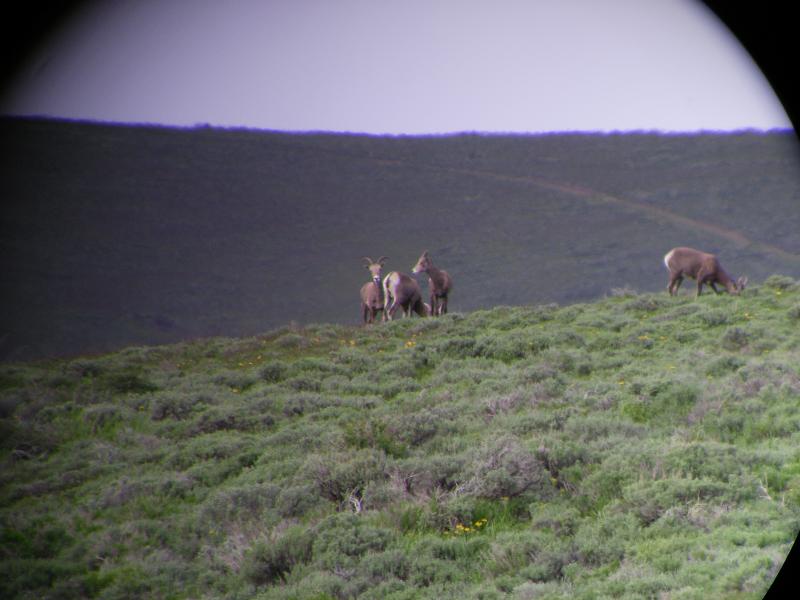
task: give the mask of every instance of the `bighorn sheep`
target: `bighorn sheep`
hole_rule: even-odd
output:
[[[687,247],[678,247],[669,251],[664,257],[664,262],[669,272],[668,292],[672,295],[676,295],[685,275],[697,281],[697,289],[696,296],[700,295],[704,284],[709,284],[715,293],[720,293],[715,284],[718,283],[726,288],[729,293],[738,294],[744,289],[748,281],[747,277],[741,277],[735,281],[723,269],[715,255],[703,252]]]
[[[421,290],[417,281],[410,276],[393,270],[384,279],[383,286],[385,299],[384,304],[383,321],[392,320],[398,307],[402,307],[404,316],[410,316],[412,311],[422,317],[430,315],[430,311],[422,300]]]
[[[452,286],[452,280],[447,272],[434,266],[431,257],[426,249],[422,254],[412,269],[412,273],[416,274],[424,271],[428,276],[429,280],[429,284],[431,315],[434,316],[442,315],[447,313],[448,294]]]
[[[364,322],[368,324],[373,323],[378,311],[383,311],[384,307],[384,296],[381,278],[382,276],[382,266],[388,258],[382,255],[377,261],[373,261],[370,257],[362,257],[365,262],[365,266],[371,273],[372,280],[364,284],[360,291],[362,313]]]

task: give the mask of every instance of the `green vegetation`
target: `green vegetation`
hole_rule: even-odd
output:
[[[790,277],[774,276],[740,296],[640,294],[622,290],[588,305],[508,307],[361,327],[337,325],[289,326],[252,338],[217,338],[165,346],[130,348],[112,355],[0,366],[0,558],[0,596],[7,598],[257,598],[261,599],[428,598],[762,598],[800,529],[800,286]]]
[[[360,257],[388,255],[387,269],[408,271],[424,249],[455,278],[450,311],[470,312],[495,306],[587,302],[626,286],[649,292],[664,290],[668,279],[661,259],[672,246],[688,245],[719,254],[727,271],[760,282],[774,272],[800,278],[800,156],[794,132],[749,132],[685,135],[657,134],[500,136],[383,137],[282,133],[208,128],[178,129],[0,118],[0,180],[5,184],[0,221],[0,278],[4,310],[0,312],[0,360],[15,361],[111,351],[134,345],[164,344],[197,337],[254,335],[290,322],[357,324],[360,319],[358,290],[368,278]]]

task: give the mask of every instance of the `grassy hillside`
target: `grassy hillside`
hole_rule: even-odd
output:
[[[332,324],[286,327],[253,338],[217,338],[166,346],[132,348],[104,356],[0,366],[2,465],[0,477],[0,596],[7,598],[257,598],[261,599],[420,598],[761,598],[778,571],[800,527],[800,285],[788,276],[773,276],[741,296],[637,294],[621,288],[594,303],[493,308],[432,319],[404,319],[367,328]]]
[[[465,312],[497,305],[586,302],[625,285],[644,291],[662,290],[667,283],[661,256],[674,245],[689,245],[720,253],[728,270],[759,282],[775,271],[800,278],[800,161],[796,136],[786,132],[668,136],[644,134],[515,136],[379,137],[344,135],[303,135],[206,128],[188,130],[0,119],[0,177],[4,185],[0,234],[0,278],[4,310],[0,312],[0,358],[11,360],[107,351],[134,344],[163,343],[210,335],[253,335],[291,321],[354,324],[359,320],[358,290],[367,277],[360,257],[388,255],[387,269],[409,270],[424,248],[455,277],[451,308]]]

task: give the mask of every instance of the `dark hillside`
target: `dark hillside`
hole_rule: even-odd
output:
[[[649,134],[597,135],[398,137],[274,133],[244,130],[176,129],[8,119],[0,121],[0,180],[3,184],[0,351],[5,360],[109,350],[131,344],[160,343],[201,336],[255,334],[291,321],[357,323],[359,286],[367,277],[359,259],[364,255],[388,255],[387,269],[408,270],[424,248],[456,279],[450,310],[466,311],[494,306],[589,300],[625,285],[650,292],[667,284],[661,258],[672,245],[692,245],[720,253],[729,269],[758,281],[775,272],[800,276],[800,159],[795,136],[787,132],[665,136]]]

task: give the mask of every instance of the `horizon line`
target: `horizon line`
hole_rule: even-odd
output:
[[[651,135],[670,136],[794,133],[798,133],[791,125],[766,128],[747,126],[729,129],[715,128],[683,129],[640,128],[622,129],[563,129],[541,130],[457,130],[437,132],[417,132],[409,133],[356,131],[352,130],[318,129],[282,129],[248,125],[224,125],[207,122],[197,122],[191,125],[166,123],[153,121],[137,121],[97,119],[81,117],[68,117],[39,114],[15,114],[1,113],[0,119],[11,120],[44,121],[73,123],[93,125],[186,130],[200,130],[245,131],[292,135],[336,135],[364,137],[389,137],[406,138],[478,136],[483,137],[539,136],[556,135]]]

